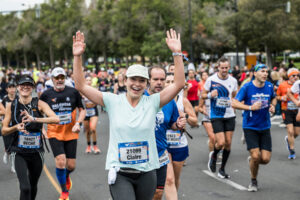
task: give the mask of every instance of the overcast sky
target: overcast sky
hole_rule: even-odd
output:
[[[45,2],[47,0],[0,0],[0,11],[14,11],[27,9],[31,7],[34,7],[35,4],[37,4]],[[90,0],[86,0],[87,3],[91,1]]]

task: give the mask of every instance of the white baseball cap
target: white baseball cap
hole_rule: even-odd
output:
[[[129,66],[129,68],[128,68],[126,73],[126,77],[132,77],[136,76],[141,77],[148,79],[149,79],[148,69],[144,66],[139,64],[136,64]]]
[[[51,73],[51,77],[56,77],[60,75],[62,75],[66,76],[65,70],[64,69],[60,67],[57,67],[53,69]]]

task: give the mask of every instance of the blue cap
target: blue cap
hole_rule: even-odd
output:
[[[264,64],[257,64],[254,68],[255,73],[256,72],[262,69],[267,68],[269,68]]]

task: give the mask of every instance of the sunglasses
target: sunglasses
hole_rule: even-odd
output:
[[[56,80],[60,80],[58,79],[63,80],[65,79],[65,76],[58,76],[53,78]]]

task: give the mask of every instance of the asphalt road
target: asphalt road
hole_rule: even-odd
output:
[[[179,191],[179,199],[186,200],[193,200],[197,199],[206,200],[222,200],[226,199],[237,200],[255,200],[260,199],[269,200],[283,200],[287,199],[292,200],[300,199],[300,175],[299,171],[300,163],[300,158],[293,160],[287,160],[288,153],[283,139],[286,134],[285,128],[278,127],[279,119],[274,120],[272,127],[273,153],[271,161],[268,165],[260,167],[258,182],[260,190],[255,193],[251,193],[244,190],[248,185],[250,181],[250,177],[247,160],[248,154],[246,150],[246,146],[242,144],[241,139],[242,130],[241,123],[241,115],[239,111],[238,115],[236,129],[234,134],[231,154],[227,166],[226,170],[231,176],[230,181],[221,181],[211,174],[207,172],[208,148],[207,143],[208,138],[203,127],[191,129],[188,128],[190,133],[194,136],[194,140],[189,140],[190,156],[187,161],[187,166],[184,167],[181,178],[181,185]],[[70,200],[106,200],[111,199],[107,182],[107,173],[105,170],[105,164],[109,135],[108,117],[106,113],[101,113],[98,124],[98,142],[102,152],[100,155],[87,155],[84,153],[86,145],[85,138],[82,132],[78,143],[77,154],[77,166],[76,171],[71,174],[73,185],[70,195]],[[40,179],[37,200],[53,200],[58,199],[59,194],[55,186],[57,183],[55,173],[55,169],[54,160],[51,152],[45,154],[45,164],[50,173],[50,177],[43,172]],[[0,153],[1,157],[0,164],[0,200],[17,200],[19,196],[18,182],[15,174],[11,173],[8,165],[4,165],[2,161],[3,149],[3,143],[0,141]],[[296,151],[300,143],[298,138],[296,142]],[[54,184],[50,181],[52,176]]]

